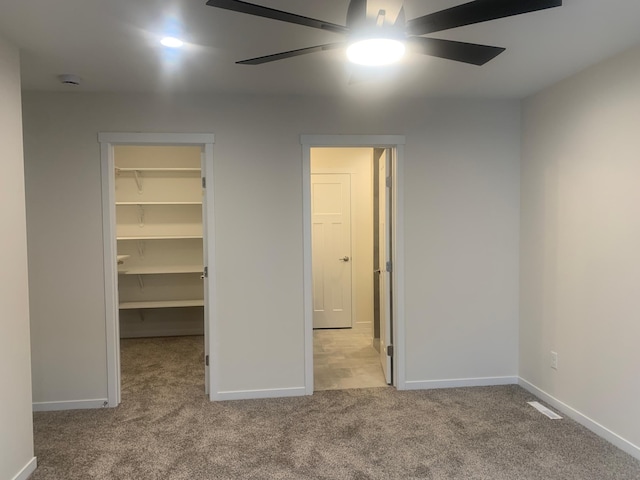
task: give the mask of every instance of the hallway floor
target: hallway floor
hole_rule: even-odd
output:
[[[387,386],[384,377],[381,366],[379,353],[372,346],[371,324],[357,324],[351,329],[324,329],[314,330],[314,391],[360,388],[381,387]]]

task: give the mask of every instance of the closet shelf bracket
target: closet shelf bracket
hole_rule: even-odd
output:
[[[134,175],[135,179],[138,189],[138,194],[142,195],[143,193],[142,173],[138,170],[134,170]]]
[[[142,228],[144,227],[145,217],[144,207],[141,205],[137,205],[138,213],[139,226]]]
[[[140,257],[144,257],[145,249],[145,242],[141,240],[138,240],[137,243],[137,247],[138,253]]]
[[[137,275],[138,283],[141,290],[144,290],[144,283],[143,276],[141,275]]]

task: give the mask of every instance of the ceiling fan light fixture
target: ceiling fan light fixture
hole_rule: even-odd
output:
[[[181,39],[174,37],[165,37],[160,40],[161,44],[166,47],[171,48],[178,48],[183,47],[184,43]]]
[[[398,62],[405,54],[405,46],[403,42],[397,39],[385,38],[371,38],[357,41],[350,44],[347,49],[347,58],[353,63],[366,66],[383,66]]]

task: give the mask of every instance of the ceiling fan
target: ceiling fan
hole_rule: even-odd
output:
[[[268,55],[235,62],[244,65],[257,65],[316,52],[348,47],[347,54],[353,62],[368,65],[390,64],[393,59],[399,59],[404,53],[406,45],[413,52],[476,65],[483,65],[503,52],[505,48],[426,37],[424,35],[459,27],[561,6],[563,0],[477,0],[406,21],[403,6],[394,20],[387,18],[385,10],[379,10],[375,18],[367,15],[367,0],[350,0],[346,20],[346,26],[336,24],[238,0],[208,0],[206,5],[233,11],[346,35],[346,41],[325,44]],[[357,57],[358,51],[368,53],[368,57]],[[390,55],[383,58],[381,54]]]

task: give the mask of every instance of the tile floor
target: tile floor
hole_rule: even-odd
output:
[[[378,352],[372,346],[371,324],[358,324],[350,329],[324,329],[314,330],[314,391],[359,388],[382,387],[387,386],[383,375]]]

